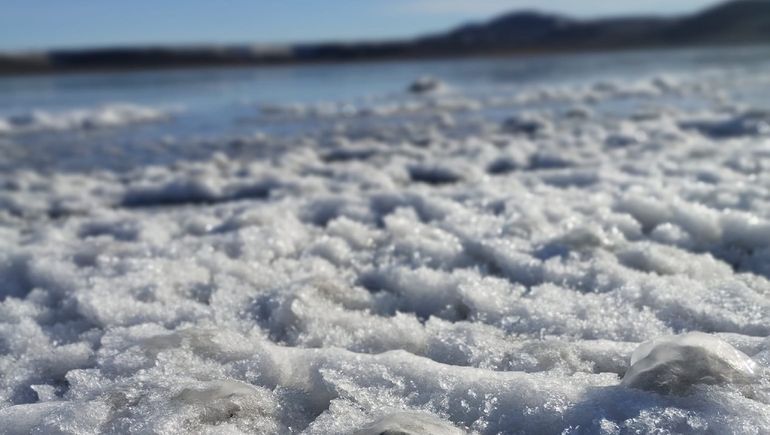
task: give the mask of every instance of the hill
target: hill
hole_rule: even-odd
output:
[[[58,51],[17,55],[0,55],[0,74],[96,70],[118,70],[144,68],[170,68],[196,66],[256,65],[367,60],[556,52],[595,50],[759,43],[770,43],[770,0],[733,0],[695,14],[679,17],[625,17],[585,20],[533,11],[516,12],[504,15],[485,23],[466,25],[448,32],[414,39],[376,43],[338,43],[267,47],[263,46],[145,47]]]

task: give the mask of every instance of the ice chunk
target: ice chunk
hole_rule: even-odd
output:
[[[427,414],[412,412],[397,412],[381,418],[365,428],[354,433],[354,435],[443,435],[463,435],[462,431]]]
[[[683,128],[697,130],[708,136],[715,138],[727,138],[741,136],[755,136],[766,135],[770,130],[770,114],[760,111],[755,110],[736,115],[731,117],[700,120],[696,120],[680,123]]]
[[[419,78],[409,85],[408,89],[410,93],[417,94],[421,94],[432,93],[441,90],[445,85],[439,80],[433,77],[429,76],[425,76]]]
[[[502,126],[504,131],[512,134],[535,135],[551,132],[553,130],[553,126],[550,120],[546,117],[540,114],[532,113],[520,113],[505,120]]]
[[[683,393],[696,384],[746,384],[754,379],[758,370],[757,364],[749,357],[726,342],[714,336],[699,332],[692,332],[687,334],[662,337],[643,343],[632,354],[630,367],[623,378],[622,385],[630,387],[666,393]]]
[[[408,168],[410,178],[414,181],[435,185],[448,184],[457,182],[462,179],[462,176],[454,170],[450,168],[437,165],[413,165]]]

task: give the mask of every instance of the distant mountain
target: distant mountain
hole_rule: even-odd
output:
[[[580,50],[699,45],[715,45],[739,43],[770,43],[770,0],[733,0],[690,16],[669,18],[657,17],[626,17],[591,20],[578,20],[567,17],[533,12],[518,12],[499,17],[487,23],[465,26],[445,34],[431,36],[415,41],[421,50],[431,52],[475,54],[507,52],[513,53],[529,51],[575,51]]]
[[[442,34],[434,37],[424,38],[419,42],[427,44],[445,45],[449,47],[466,47],[472,49],[507,46],[522,46],[539,43],[562,30],[576,25],[575,21],[569,18],[560,16],[527,11],[505,15],[487,23],[467,25],[446,34]]]
[[[759,43],[770,43],[770,0],[733,0],[695,14],[681,17],[627,17],[585,20],[532,11],[518,12],[504,15],[485,23],[466,25],[448,32],[407,40],[377,43],[313,44],[274,47],[256,46],[227,46],[132,48],[58,51],[18,55],[0,55],[0,74],[142,68],[167,68],[195,66],[255,65],[390,59],[557,52],[595,50]]]
[[[723,4],[690,17],[679,20],[665,34],[665,41],[674,44],[706,44],[763,43],[770,42],[770,1],[762,0],[739,0]]]

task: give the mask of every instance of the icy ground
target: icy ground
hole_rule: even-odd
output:
[[[15,147],[20,165],[0,175],[0,433],[302,433],[319,434],[419,433],[424,434],[479,433],[575,434],[666,433],[762,434],[770,428],[770,117],[721,91],[722,78],[701,76],[611,82],[573,88],[546,88],[509,95],[467,96],[457,89],[356,106],[335,104],[262,107],[275,124],[297,119],[318,121],[316,130],[292,136],[255,135],[237,138],[207,157],[123,170],[75,171],[25,167],[27,148]],[[136,128],[135,122],[164,122],[165,114],[139,108],[114,110],[108,116],[92,111],[4,120],[3,150],[14,149],[20,129]],[[696,107],[676,103],[695,96],[705,102]],[[708,334],[660,338],[694,330]]]

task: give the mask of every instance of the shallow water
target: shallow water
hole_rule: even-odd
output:
[[[0,78],[0,386],[0,433],[359,433],[394,430],[428,433],[760,433],[770,422],[770,176],[769,48],[746,48],[490,59]],[[427,74],[444,82],[438,91],[413,96],[408,84]]]

